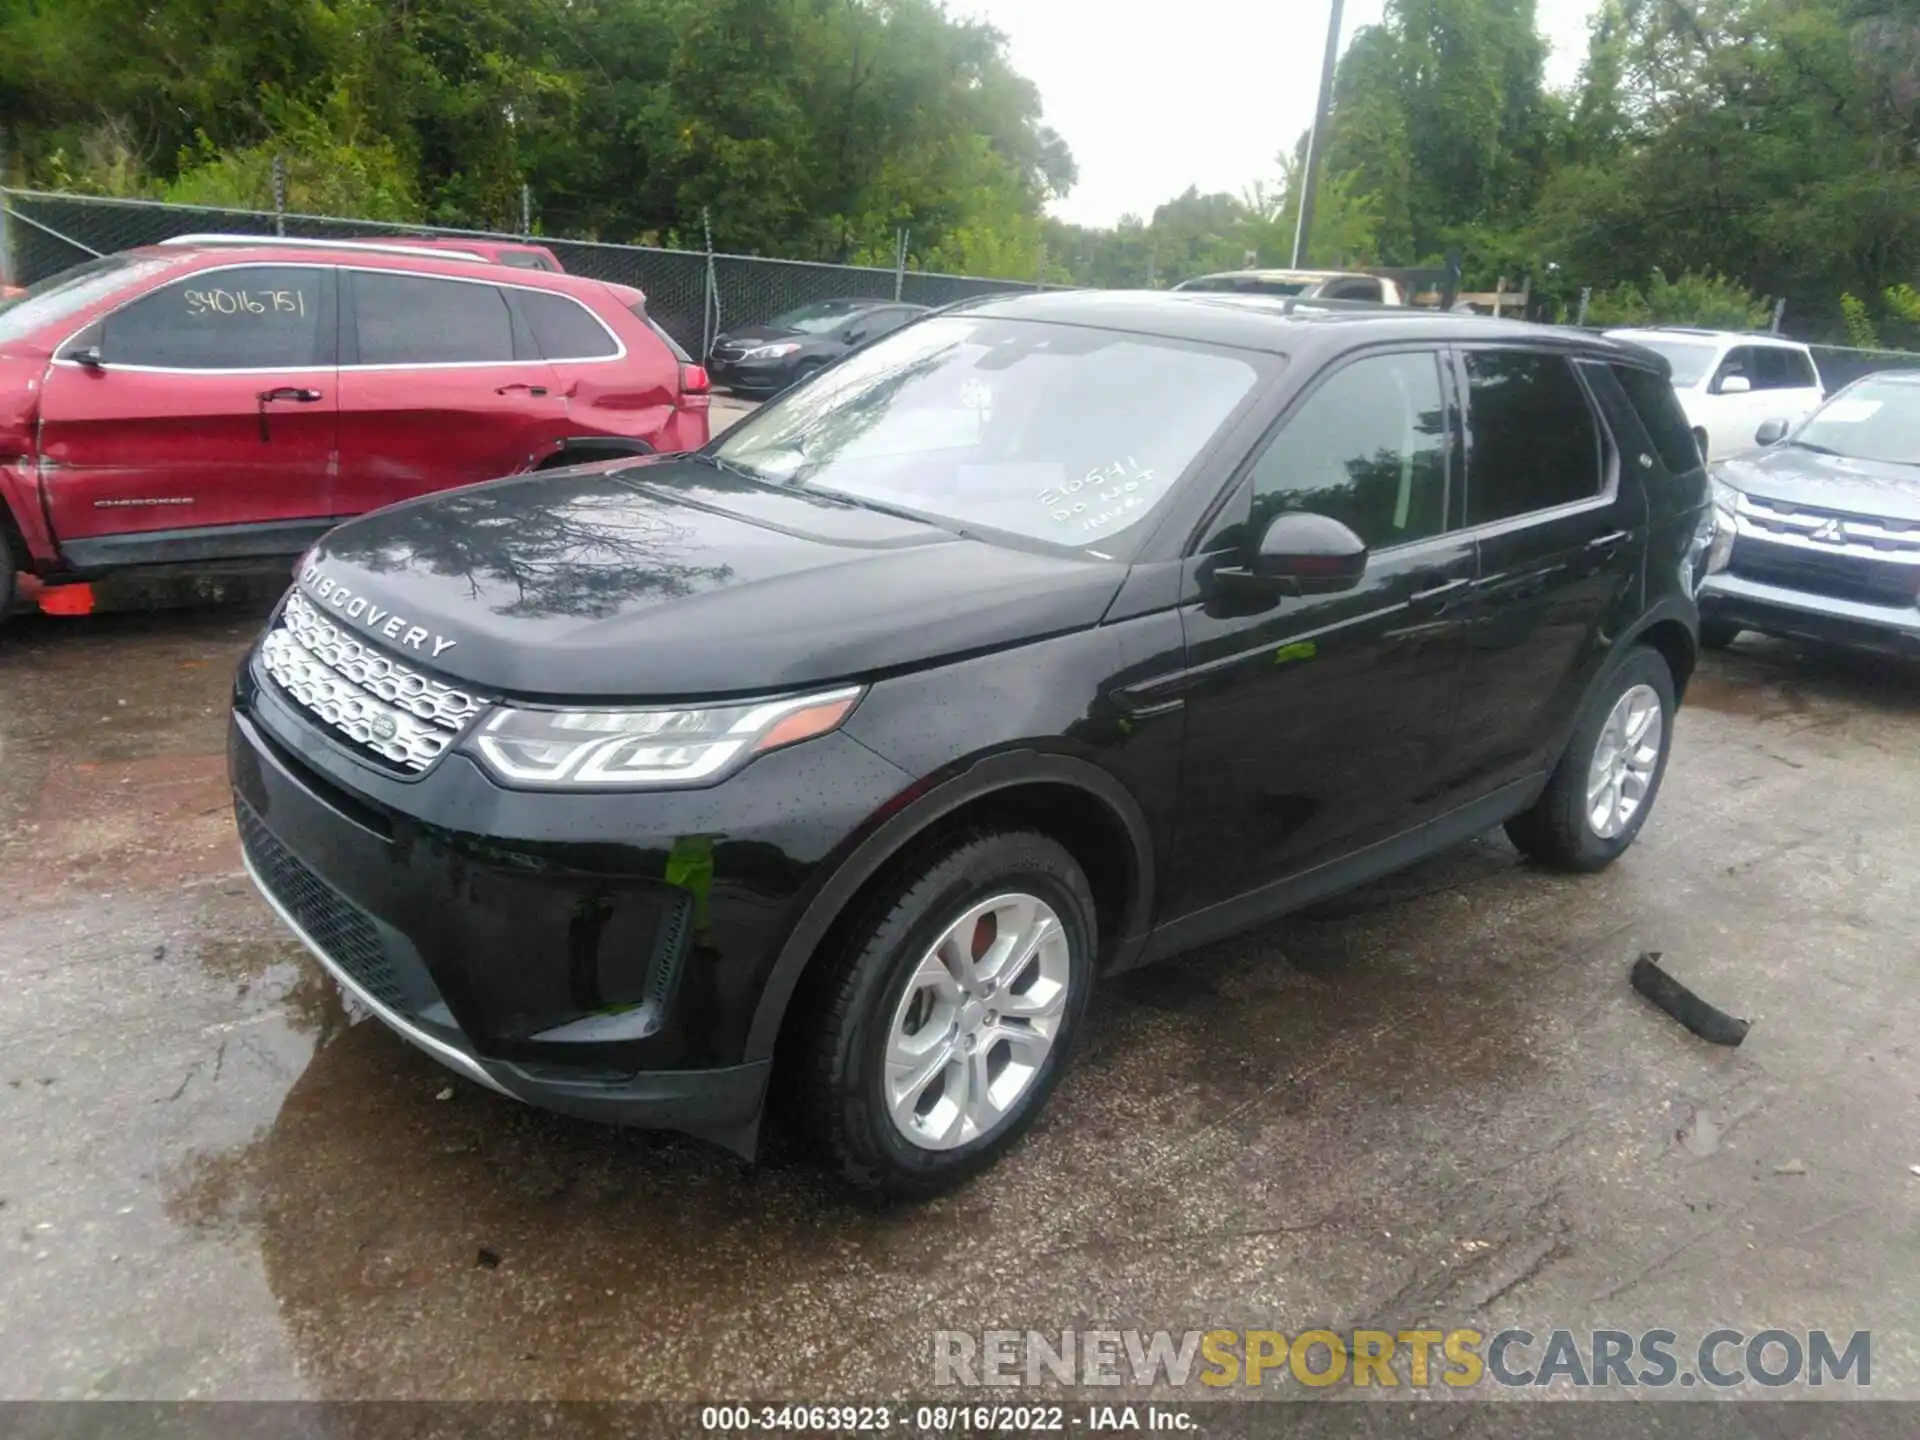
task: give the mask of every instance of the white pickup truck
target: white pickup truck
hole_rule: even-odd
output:
[[[1376,302],[1401,307],[1409,303],[1405,294],[1394,280],[1358,272],[1267,269],[1256,269],[1213,274],[1190,279],[1173,286],[1174,291],[1280,296],[1314,299]]]

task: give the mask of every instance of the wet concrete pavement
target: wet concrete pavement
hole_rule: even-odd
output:
[[[1497,834],[1344,900],[1106,987],[1079,1063],[1028,1142],[999,1170],[955,1196],[920,1208],[876,1210],[848,1201],[791,1152],[752,1168],[692,1141],[598,1128],[536,1113],[454,1078],[372,1023],[356,1023],[242,877],[222,778],[228,679],[263,610],[262,606],[15,623],[0,638],[0,1365],[0,1397],[849,1398],[928,1393],[934,1329],[1453,1326],[1872,1329],[1875,1395],[1920,1396],[1920,927],[1912,853],[1920,801],[1920,669],[1748,640],[1697,678],[1659,810],[1637,848],[1607,875],[1573,879],[1529,870]],[[1739,1051],[1701,1045],[1628,991],[1627,966],[1644,949],[1664,950],[1677,977],[1756,1024]]]

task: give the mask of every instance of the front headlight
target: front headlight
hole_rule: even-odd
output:
[[[750,348],[744,352],[742,359],[771,359],[784,357],[799,351],[800,345],[796,342],[776,342]]]
[[[1709,480],[1712,502],[1710,513],[1713,531],[1706,550],[1706,573],[1711,574],[1725,570],[1729,566],[1736,535],[1736,518],[1740,491],[1710,473]]]
[[[757,755],[830,732],[842,723],[864,692],[861,686],[785,699],[686,709],[562,710],[498,709],[476,733],[472,745],[488,769],[505,784],[520,786],[571,788],[654,788],[709,784],[744,765]]]

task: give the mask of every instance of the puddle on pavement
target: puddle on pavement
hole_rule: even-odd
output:
[[[251,1236],[301,1370],[321,1395],[663,1396],[911,1383],[924,1369],[928,1306],[944,1306],[942,1323],[999,1323],[1009,1307],[1078,1304],[1087,1265],[1125,1265],[1129,1230],[1155,1237],[1180,1218],[1213,1228],[1254,1229],[1319,1224],[1371,1226],[1381,1184],[1418,1190],[1421,1177],[1381,1175],[1382,1134],[1503,1120],[1538,1063],[1504,1038],[1527,1023],[1520,991],[1492,982],[1437,988],[1417,981],[1460,907],[1446,892],[1343,919],[1275,927],[1114,983],[1097,1004],[1088,1044],[1033,1141],[985,1181],[925,1207],[877,1208],[841,1194],[784,1135],[757,1168],[693,1140],[583,1124],[513,1104],[454,1077],[371,1022],[344,1026],[331,990],[314,970],[317,1046],[265,1131],[243,1145],[181,1156],[163,1172],[168,1216],[193,1233]],[[1349,931],[1349,964],[1311,975],[1280,961],[1299,938],[1337,928]],[[276,955],[243,940],[200,950],[208,974],[279,973]],[[1441,891],[1488,866],[1475,858],[1412,873],[1415,890]],[[1160,1004],[1183,976],[1190,999]]]

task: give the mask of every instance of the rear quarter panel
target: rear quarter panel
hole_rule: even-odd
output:
[[[608,436],[639,440],[664,454],[698,448],[708,440],[708,414],[703,403],[697,408],[681,404],[679,362],[640,319],[618,303],[604,299],[592,305],[598,315],[615,331],[628,352],[617,362],[550,362],[569,404],[569,420],[576,435]]]

